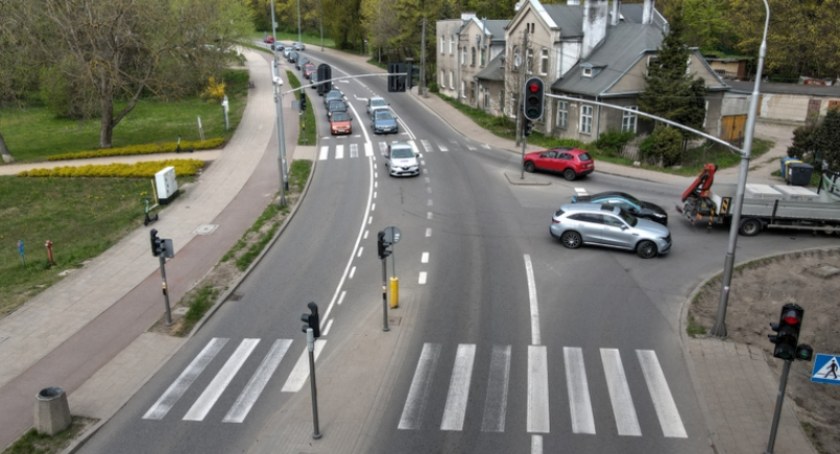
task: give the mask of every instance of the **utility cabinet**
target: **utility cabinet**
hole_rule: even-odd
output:
[[[159,204],[167,204],[173,200],[178,194],[178,187],[174,167],[170,166],[158,171],[155,175],[155,187],[157,194]]]

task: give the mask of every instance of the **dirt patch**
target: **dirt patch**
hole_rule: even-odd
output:
[[[772,357],[772,346],[767,336],[773,333],[768,324],[778,322],[782,305],[795,302],[805,310],[799,342],[810,344],[816,353],[840,353],[840,248],[806,251],[754,261],[738,268],[733,273],[726,318],[728,341],[758,346],[765,351],[768,363],[776,374],[780,374],[783,361]],[[793,402],[799,419],[818,452],[827,454],[836,451],[840,443],[840,386],[810,383],[813,362],[795,361],[792,366],[787,386],[786,406]],[[709,330],[713,326],[720,298],[720,277],[709,282],[698,294],[688,312],[693,321]]]

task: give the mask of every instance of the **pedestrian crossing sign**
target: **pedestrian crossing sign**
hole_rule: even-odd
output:
[[[812,382],[840,385],[840,356],[825,354],[816,354],[811,379]]]

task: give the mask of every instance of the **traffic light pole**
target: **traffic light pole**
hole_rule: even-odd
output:
[[[383,318],[383,331],[387,332],[389,331],[387,311],[387,258],[381,258],[382,264],[382,296]]]
[[[168,293],[166,273],[165,270],[165,265],[166,259],[165,255],[161,253],[158,257],[159,257],[160,269],[162,280],[162,292],[164,297],[165,305],[165,321],[167,326],[170,326],[172,324],[172,320],[170,302]]]
[[[317,393],[315,369],[314,350],[314,346],[315,340],[313,328],[307,328],[306,334],[307,336],[307,344],[309,355],[310,382],[314,430],[313,435],[313,439],[320,439],[322,435],[319,430],[319,425],[317,399]]]
[[[766,454],[773,454],[775,440],[781,413],[786,387],[787,380],[792,361],[787,359],[784,363],[781,375],[780,382],[775,409]]]

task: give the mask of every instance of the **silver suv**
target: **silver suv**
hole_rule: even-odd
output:
[[[551,235],[560,240],[565,247],[573,249],[585,244],[609,247],[634,251],[642,258],[652,258],[668,252],[672,246],[669,228],[650,220],[639,218],[620,208],[613,206],[589,203],[564,204],[554,214],[549,230]]]

